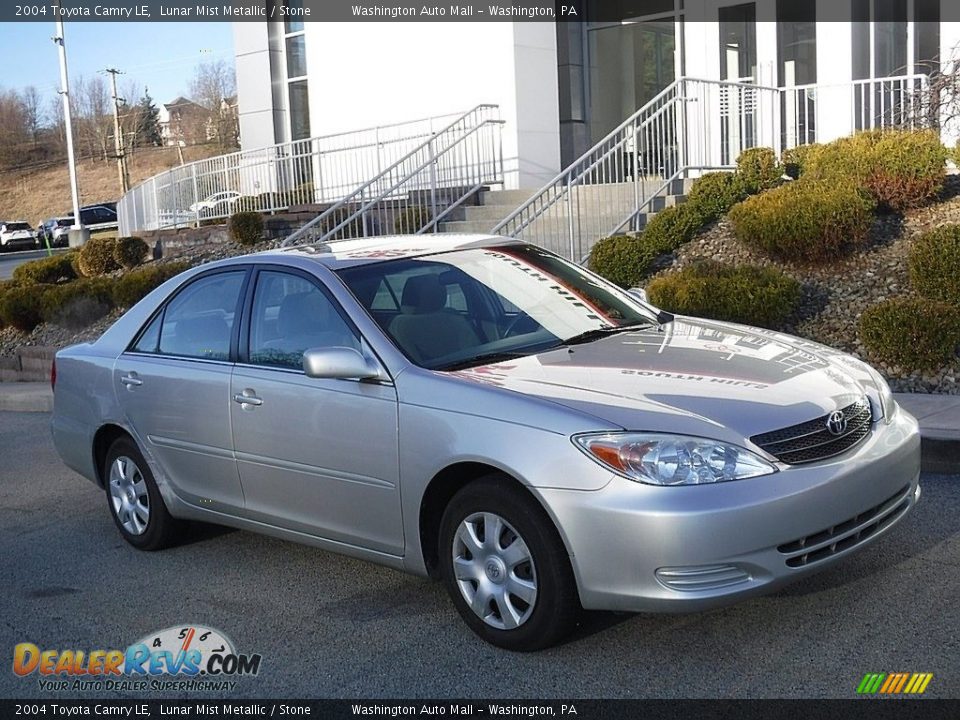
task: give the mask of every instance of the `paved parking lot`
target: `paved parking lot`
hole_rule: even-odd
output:
[[[188,622],[215,627],[232,637],[240,652],[263,654],[261,675],[239,680],[235,697],[501,697],[505,698],[658,697],[850,697],[866,672],[933,672],[927,696],[960,698],[960,476],[924,476],[922,503],[894,534],[836,568],[773,595],[711,613],[680,616],[591,615],[576,637],[564,646],[534,655],[514,655],[490,648],[472,636],[455,613],[441,586],[362,562],[244,532],[207,528],[195,532],[185,546],[159,553],[139,553],[125,544],[112,526],[102,493],[61,465],[48,435],[46,415],[0,413],[0,660],[0,698],[71,697],[40,692],[35,676],[22,680],[9,671],[13,645],[27,640],[45,648],[119,649],[152,631]]]

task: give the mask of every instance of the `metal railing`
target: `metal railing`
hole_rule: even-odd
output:
[[[927,76],[915,75],[839,84],[778,88],[743,82],[683,78],[671,84],[597,143],[492,229],[493,233],[520,238],[563,255],[572,260],[583,261],[596,241],[611,234],[642,231],[649,213],[660,209],[667,195],[681,195],[680,181],[708,170],[732,170],[742,150],[765,145],[780,154],[784,149],[843,136],[862,129],[924,126],[930,119],[924,104]]]
[[[392,234],[419,234],[436,231],[437,227],[482,189],[503,184],[503,163],[499,109],[496,105],[481,105],[436,132],[426,141],[377,175],[348,193],[304,226],[284,240],[283,245],[324,242]]]
[[[301,140],[252,150],[246,150],[190,163],[156,175],[129,191],[118,203],[120,233],[127,235],[137,231],[190,226],[200,221],[223,219],[239,209],[278,212],[299,205],[325,204],[335,202],[349,194],[360,184],[382,172],[435,135],[437,131],[475,112],[474,110]],[[230,194],[219,202],[213,196],[221,193]]]

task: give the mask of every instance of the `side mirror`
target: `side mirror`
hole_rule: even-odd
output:
[[[641,301],[645,303],[649,303],[649,299],[645,290],[641,288],[630,288],[627,292]]]
[[[365,358],[355,349],[343,347],[309,349],[303,353],[303,368],[306,375],[313,378],[342,379],[377,380],[386,379],[380,368]]]

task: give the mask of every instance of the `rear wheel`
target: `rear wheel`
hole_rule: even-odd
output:
[[[468,485],[453,497],[443,516],[440,533],[440,561],[448,591],[459,613],[474,632],[486,641],[509,650],[526,651],[541,649],[557,643],[575,626],[580,607],[574,578],[566,550],[555,528],[541,506],[522,489],[506,478],[489,476]]]
[[[119,438],[111,446],[107,454],[102,474],[106,481],[106,495],[111,515],[121,534],[128,543],[141,550],[158,550],[173,544],[180,536],[182,524],[170,515],[164,503],[150,469],[135,443],[128,438]]]

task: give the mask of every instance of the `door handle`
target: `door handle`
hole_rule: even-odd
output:
[[[120,378],[121,383],[125,385],[128,389],[134,387],[140,386],[144,383],[139,378],[135,372],[132,372],[127,375]]]
[[[263,403],[262,399],[258,398],[252,391],[247,390],[242,393],[239,393],[234,396],[234,401],[242,405],[261,406]]]

